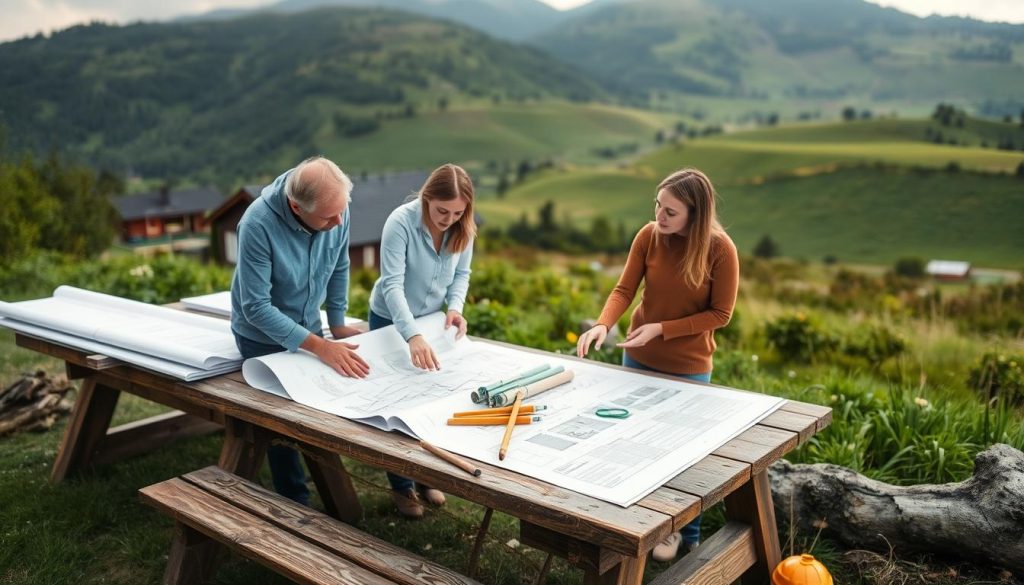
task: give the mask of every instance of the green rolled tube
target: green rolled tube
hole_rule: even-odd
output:
[[[536,374],[535,375],[517,381],[513,384],[496,392],[488,393],[488,399],[490,407],[497,407],[504,406],[510,402],[514,395],[508,396],[512,391],[558,374],[564,371],[564,366],[557,366]]]
[[[518,385],[521,380],[525,379],[548,370],[552,366],[545,364],[519,373],[512,378],[500,381],[490,385],[480,387],[471,393],[471,398],[474,403],[484,404],[488,402],[490,394],[494,392],[513,385]]]

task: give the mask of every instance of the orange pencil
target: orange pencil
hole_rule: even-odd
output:
[[[453,426],[477,426],[506,425],[509,421],[509,417],[505,416],[496,416],[470,417],[448,418],[447,424]],[[538,416],[525,415],[523,416],[517,416],[515,423],[517,425],[529,424],[543,420]]]
[[[516,395],[502,441],[499,450],[499,460],[504,460],[507,454],[512,433],[517,423],[518,413],[521,407],[525,391],[519,390]]]
[[[491,416],[502,415],[506,417],[512,412],[512,406],[507,407],[489,408],[467,411],[456,412],[452,416],[457,418],[462,417]],[[532,414],[547,410],[548,407],[544,405],[523,405],[518,414]]]

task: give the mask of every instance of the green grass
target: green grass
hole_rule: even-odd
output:
[[[391,169],[430,168],[448,162],[480,166],[490,161],[511,163],[513,173],[519,160],[551,158],[584,163],[598,161],[594,149],[634,143],[641,145],[651,144],[658,129],[670,127],[679,117],[638,110],[595,104],[576,104],[551,101],[534,104],[504,104],[421,114],[414,118],[385,121],[379,130],[369,135],[356,138],[321,137],[317,143],[324,153],[353,173],[361,169],[386,170]]]
[[[837,462],[874,477],[901,484],[958,480],[970,475],[972,456],[987,445],[982,430],[985,410],[964,386],[965,372],[977,355],[996,347],[1009,353],[1024,352],[1024,340],[1003,337],[983,338],[960,335],[951,323],[824,312],[823,323],[837,335],[850,334],[857,319],[894,327],[908,339],[910,348],[898,361],[875,367],[847,363],[788,364],[771,355],[759,333],[765,322],[793,310],[814,310],[783,304],[774,298],[752,298],[753,280],[746,283],[738,310],[739,334],[722,340],[715,359],[715,382],[836,408],[832,427],[789,456],[799,462]],[[65,421],[45,434],[18,434],[0,439],[0,583],[147,583],[160,581],[171,537],[171,521],[138,502],[137,489],[216,462],[219,450],[219,437],[189,439],[122,462],[89,470],[55,487],[46,483]],[[498,320],[496,335],[503,340],[564,351],[571,349],[563,334],[581,315],[593,316],[610,287],[613,277],[548,269],[516,270],[507,263],[478,258],[474,279],[474,294],[503,299],[514,322],[505,327]],[[391,505],[382,470],[348,460],[365,514],[361,529],[459,571],[465,568],[473,535],[483,512],[479,506],[451,497],[446,508],[431,510],[422,522],[400,520]],[[545,558],[540,552],[522,546],[513,548],[509,543],[518,537],[517,521],[496,513],[482,556],[480,581],[503,585],[532,582]],[[6,384],[25,371],[61,372],[60,362],[14,346],[12,332],[0,331],[0,376]],[[214,583],[239,585],[248,583],[287,583],[259,565],[234,558],[217,573]],[[844,559],[842,546],[827,541],[827,532],[812,553],[825,561],[839,582],[876,585],[881,582],[861,578]],[[1021,412],[1007,409],[992,412],[988,442],[1001,441],[1024,448]],[[147,417],[166,410],[161,406],[124,394],[117,408],[114,425]],[[802,271],[796,262],[788,270],[778,262],[771,272],[784,279],[815,281],[828,277],[814,270]],[[581,583],[581,573],[556,560],[547,582],[566,585]],[[494,310],[502,301],[467,303],[467,314],[480,330],[483,310]],[[705,515],[704,531],[707,536],[723,523],[720,507]],[[797,533],[798,551],[806,550],[814,535]],[[935,583],[965,585],[970,578],[944,577]],[[648,563],[648,579],[666,567]],[[259,476],[264,485],[270,485],[266,469]],[[536,312],[538,301],[552,311]]]

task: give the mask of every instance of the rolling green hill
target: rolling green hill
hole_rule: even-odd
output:
[[[606,95],[587,77],[533,49],[496,40],[462,26],[391,11],[335,8],[285,15],[262,14],[226,21],[118,26],[94,25],[73,27],[47,38],[41,36],[0,44],[0,117],[10,148],[43,151],[56,146],[99,166],[155,177],[175,178],[184,175],[200,180],[249,177],[278,170],[282,160],[315,153],[321,144],[369,135],[393,121],[464,106],[497,101],[517,103],[549,99],[578,102]],[[386,159],[375,161],[377,166],[390,166]]]
[[[983,103],[1003,102],[1014,115],[1024,103],[1024,25],[993,24],[958,18],[920,18],[859,0],[829,0],[826,9],[819,0],[638,0],[608,3],[570,17],[534,41],[553,54],[588,71],[618,91],[635,93],[639,98],[670,92],[760,99],[764,108],[796,100],[827,106],[841,100],[868,105],[900,101],[931,103],[948,100],[979,109]]]
[[[514,164],[521,160],[550,158],[577,163],[593,163],[602,160],[596,153],[597,149],[649,143],[658,129],[666,127],[677,118],[651,112],[596,104],[580,104],[548,101],[534,104],[505,104],[465,108],[427,114],[411,118],[385,121],[377,132],[361,137],[340,137],[328,131],[314,140],[319,149],[353,170],[372,170],[428,168],[448,161],[478,167],[491,162]]]
[[[654,187],[670,171],[689,165],[709,173],[720,193],[722,218],[740,248],[749,253],[757,239],[767,233],[780,244],[783,255],[819,259],[830,254],[845,261],[888,262],[904,256],[951,257],[999,267],[1021,268],[1024,263],[1024,230],[1020,230],[1020,217],[1024,217],[1024,180],[1012,175],[1024,160],[1024,153],[893,140],[892,135],[914,136],[924,125],[923,121],[856,122],[856,136],[846,142],[841,139],[848,124],[812,125],[748,132],[666,146],[623,168],[562,169],[545,172],[509,191],[504,198],[481,201],[480,209],[493,224],[507,225],[528,211],[531,215],[547,200],[555,201],[558,219],[568,216],[582,227],[601,214],[634,229],[651,218]],[[942,170],[955,161],[961,171]]]

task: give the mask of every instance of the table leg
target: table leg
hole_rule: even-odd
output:
[[[212,539],[197,531],[180,523],[176,523],[167,565],[163,580],[164,585],[191,585],[205,583],[213,573],[219,561],[219,557],[225,549]]]
[[[87,466],[100,443],[105,436],[120,394],[118,390],[99,384],[93,378],[89,377],[83,380],[52,469],[50,481],[54,483],[62,482],[68,475]]]
[[[165,585],[202,583],[215,572],[225,548],[216,541],[186,526],[178,524],[176,526],[164,579]],[[270,441],[270,433],[264,429],[238,419],[226,417],[224,427],[224,439],[218,465],[225,470],[247,479],[253,479],[258,474]]]
[[[769,582],[771,572],[781,561],[781,552],[769,480],[766,470],[751,478],[751,480],[725,498],[725,514],[728,519],[740,521],[750,526],[753,532],[754,547],[757,560],[743,575],[741,579],[744,585],[760,584]]]
[[[644,572],[646,561],[646,556],[639,558],[633,558],[623,557],[622,561],[618,566],[614,567],[603,574],[599,574],[589,570],[584,572],[584,585],[641,585],[643,580]]]
[[[303,454],[305,461],[319,493],[327,514],[346,523],[355,525],[362,519],[362,509],[352,481],[339,455],[321,448],[306,444],[299,444],[298,447]]]
[[[241,420],[228,417],[225,421],[224,430],[224,438],[218,466],[225,470],[247,479],[253,480],[260,470],[270,439],[268,431]]]

